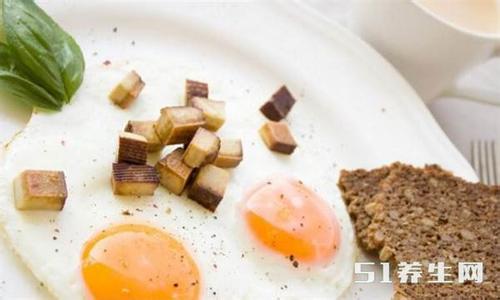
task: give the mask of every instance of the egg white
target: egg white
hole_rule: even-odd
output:
[[[318,127],[316,119],[329,117],[300,101],[288,117],[299,146],[295,153],[289,157],[270,152],[262,143],[257,131],[264,121],[258,110],[259,106],[274,90],[266,89],[256,92],[248,92],[248,87],[236,82],[230,87],[210,78],[192,78],[209,81],[213,98],[227,101],[227,122],[220,132],[221,136],[243,138],[244,159],[239,167],[231,171],[231,181],[224,198],[215,213],[211,213],[185,197],[178,197],[159,187],[153,197],[122,197],[113,195],[110,185],[111,164],[115,160],[118,135],[128,120],[149,120],[158,118],[160,108],[171,105],[181,105],[184,79],[192,75],[181,68],[176,71],[157,62],[137,60],[132,63],[114,63],[110,66],[93,66],[88,69],[84,83],[73,101],[58,113],[36,111],[26,128],[5,146],[0,164],[0,218],[9,243],[34,274],[55,297],[62,299],[84,299],[85,289],[80,273],[80,258],[83,244],[98,231],[112,225],[127,223],[147,224],[165,230],[181,241],[197,263],[202,277],[202,298],[209,299],[330,299],[338,297],[351,283],[356,251],[352,226],[335,184],[338,175],[329,148],[335,143],[328,135],[328,128]],[[262,248],[250,238],[237,207],[248,187],[272,174],[282,173],[301,179],[320,194],[333,207],[341,225],[341,245],[332,264],[322,269],[295,268],[284,258]],[[64,170],[69,194],[64,210],[60,212],[34,211],[19,211],[15,210],[12,183],[14,178],[25,169]],[[138,100],[128,110],[122,110],[109,102],[106,95],[127,70],[136,69],[144,78],[146,86]],[[160,155],[152,155],[149,162],[153,165]],[[123,215],[128,210],[133,216]]]

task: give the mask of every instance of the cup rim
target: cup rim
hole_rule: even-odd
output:
[[[500,27],[499,29],[499,33],[494,34],[492,33],[486,33],[478,31],[471,30],[463,26],[457,24],[446,19],[424,6],[416,0],[411,0],[411,3],[428,15],[439,22],[444,24],[452,28],[465,34],[473,37],[486,39],[494,41],[500,40]],[[500,7],[499,10],[500,13]]]

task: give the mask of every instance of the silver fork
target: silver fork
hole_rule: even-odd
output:
[[[499,185],[500,168],[499,161],[497,161],[497,149],[493,140],[485,141],[487,140],[477,140],[471,141],[470,150],[471,156],[470,161],[479,178],[482,183],[489,185]]]

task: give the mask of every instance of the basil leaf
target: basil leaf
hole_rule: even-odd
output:
[[[54,110],[58,110],[61,108],[62,104],[41,87],[26,79],[24,74],[18,69],[18,63],[16,61],[7,45],[0,43],[0,94],[9,98],[27,103],[27,104],[43,108]]]
[[[50,110],[60,110],[62,105],[59,101],[54,98],[51,94],[47,93],[44,89],[28,80],[25,79],[10,71],[0,68],[0,94],[9,98],[26,103],[26,104]]]
[[[50,17],[31,0],[3,0],[3,23],[7,43],[16,59],[21,63],[20,68],[25,74],[29,74],[30,79],[35,82],[62,103],[69,101],[79,87],[83,79],[84,67],[84,59],[81,50],[72,37],[61,29]]]
[[[0,0],[0,42],[5,42],[5,33],[3,27],[3,0]]]
[[[11,50],[8,45],[1,42],[0,43],[0,68],[3,70],[7,70],[14,73],[20,77],[29,78],[29,75],[25,74],[22,69],[20,62],[15,58]]]

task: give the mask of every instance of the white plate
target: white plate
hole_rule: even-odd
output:
[[[230,91],[234,78],[230,75],[240,72],[253,72],[252,77],[261,76],[269,82],[250,82],[252,100],[261,102],[277,82],[286,83],[297,95],[302,105],[309,105],[318,111],[319,124],[329,124],[315,129],[328,132],[337,146],[330,152],[337,171],[343,168],[374,168],[397,160],[418,165],[437,163],[465,178],[475,180],[474,173],[466,161],[452,145],[432,117],[425,106],[398,73],[374,51],[353,35],[336,25],[329,23],[299,6],[283,3],[261,3],[223,2],[217,3],[193,2],[189,3],[150,1],[40,1],[41,5],[66,29],[75,37],[83,48],[88,66],[107,60],[114,61],[137,60],[146,57],[162,60],[165,56],[179,58],[179,65],[173,72],[200,78],[214,78],[237,97],[242,91]],[[19,263],[2,243],[0,250],[0,299],[42,298],[46,296],[36,280]],[[0,115],[0,138],[6,140],[29,118],[26,109],[4,108]],[[372,299],[390,299],[391,285],[372,284],[368,285],[354,285],[347,298]],[[219,68],[206,68],[206,61],[225,59]],[[177,83],[165,83],[170,87]]]

